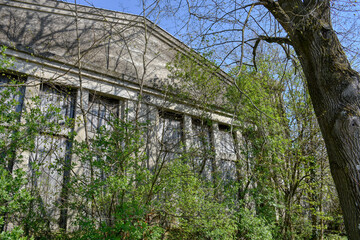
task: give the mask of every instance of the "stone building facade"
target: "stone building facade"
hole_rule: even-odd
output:
[[[76,123],[71,127],[65,127],[55,136],[42,133],[36,140],[36,151],[29,153],[23,164],[30,166],[32,162],[41,162],[41,176],[38,184],[48,214],[56,219],[66,216],[54,206],[68,173],[49,170],[49,166],[60,156],[66,158],[69,162],[76,163],[76,159],[66,153],[71,151],[70,133],[75,131],[77,141],[84,141],[93,134],[102,126],[106,126],[110,117],[147,122],[145,149],[148,157],[147,164],[149,169],[161,158],[171,159],[193,147],[202,148],[205,142],[209,148],[214,149],[214,155],[198,159],[197,168],[210,179],[214,168],[220,169],[223,178],[236,178],[235,161],[241,138],[240,132],[232,131],[233,116],[219,107],[210,109],[200,109],[196,103],[196,96],[191,96],[189,100],[173,99],[163,86],[167,84],[176,84],[176,80],[169,78],[168,64],[179,54],[189,55],[192,51],[187,46],[153,23],[139,16],[49,0],[0,0],[0,44],[7,46],[6,55],[14,59],[14,65],[4,73],[0,80],[0,84],[8,86],[10,74],[26,84],[21,89],[22,95],[16,97],[20,103],[15,110],[20,112],[30,108],[34,104],[27,100],[34,96],[39,96],[39,107],[45,112],[51,111],[50,106],[56,106],[61,109],[60,114],[65,118],[73,119]],[[217,72],[218,78],[230,79],[224,72]],[[221,99],[213,105],[221,105]],[[78,171],[86,171],[79,166]],[[203,122],[204,114],[208,121]],[[46,149],[55,149],[50,152]]]

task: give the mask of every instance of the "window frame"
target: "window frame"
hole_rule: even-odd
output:
[[[114,114],[115,118],[120,118],[122,114],[123,110],[124,101],[121,99],[115,97],[111,97],[102,95],[95,93],[89,92],[87,115],[87,126],[88,132],[95,134],[104,125],[106,129],[109,125],[105,124],[111,119],[106,119],[105,117],[100,116],[102,109],[99,107],[104,106],[106,111],[107,107],[110,106],[115,109],[115,114],[113,113],[113,109],[109,109],[110,114]],[[98,109],[96,115],[92,114],[92,108],[95,103]],[[92,124],[94,118],[96,118],[96,126],[92,126],[95,124]],[[104,124],[98,124],[103,120],[104,120]],[[108,111],[107,110],[104,116],[107,116]],[[89,116],[93,116],[90,120]],[[108,102],[106,103],[104,105],[104,102]]]
[[[159,118],[159,122],[156,131],[157,136],[161,138],[158,138],[158,143],[160,147],[160,158],[162,155],[164,159],[172,159],[176,158],[176,155],[181,153],[185,151],[184,144],[185,141],[184,136],[185,138],[184,129],[184,115],[179,113],[164,110],[160,109],[159,111],[158,109]],[[164,142],[164,136],[166,137],[167,136],[163,134],[169,131],[170,127],[169,123],[170,121],[174,121],[178,122],[179,126],[177,133],[178,132],[180,136],[175,144],[171,143],[172,147],[169,149],[166,147],[169,146],[168,141]],[[168,157],[170,154],[170,158]],[[159,135],[160,132],[160,137]]]

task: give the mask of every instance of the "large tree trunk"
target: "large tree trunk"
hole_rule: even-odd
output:
[[[326,145],[329,158],[331,171],[338,193],[344,216],[347,233],[351,239],[360,239],[360,179],[359,170],[360,152],[359,129],[360,125],[359,112],[359,98],[360,94],[359,87],[359,75],[351,69],[341,48],[341,46],[332,30],[325,29],[311,34],[311,39],[306,36],[302,36],[295,41],[299,46],[298,52],[301,57],[301,62],[308,84],[310,94],[319,123]],[[304,49],[304,44],[307,44],[307,49]],[[322,31],[326,36],[321,35]]]
[[[360,91],[359,74],[351,68],[349,63],[336,34],[333,30],[330,17],[330,1],[313,1],[313,7],[306,4],[312,4],[311,1],[286,0],[272,1],[263,1],[266,7],[280,23],[287,32],[301,63],[307,82],[311,98],[326,146],[330,163],[331,172],[335,183],[344,217],[345,226],[349,239],[360,240],[360,137],[359,133],[360,123]]]

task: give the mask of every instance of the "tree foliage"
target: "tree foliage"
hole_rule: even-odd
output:
[[[358,122],[359,97],[359,91],[357,87],[359,82],[359,73],[353,69],[358,64],[350,65],[357,62],[358,49],[357,45],[359,41],[358,36],[353,34],[357,32],[359,21],[358,22],[359,5],[354,1],[315,1],[309,0],[275,1],[271,0],[245,1],[220,0],[215,1],[167,1],[166,9],[171,12],[170,17],[175,18],[182,35],[186,37],[195,49],[202,51],[215,51],[217,63],[225,69],[230,70],[236,65],[240,66],[236,76],[240,76],[242,72],[242,66],[246,65],[258,69],[258,53],[262,50],[268,50],[264,43],[275,44],[284,51],[279,55],[284,55],[283,64],[291,64],[303,73],[319,126],[325,142],[332,175],[337,190],[344,215],[345,226],[350,239],[360,239],[359,223],[360,212],[358,207],[360,203],[359,180],[359,172],[356,168],[360,153],[359,149],[358,124],[353,122]],[[183,31],[184,26],[194,29],[190,32]]]
[[[237,195],[233,200],[237,210],[238,218],[238,237],[253,239],[259,238],[290,239],[298,238],[302,239],[319,238],[330,233],[340,233],[342,228],[337,221],[336,226],[332,225],[339,217],[339,211],[334,215],[334,205],[329,208],[328,202],[336,195],[330,175],[323,141],[314,114],[303,76],[292,68],[286,66],[279,61],[273,61],[270,65],[268,59],[270,55],[259,56],[257,70],[246,66],[242,66],[241,75],[237,76],[238,68],[232,69],[236,83],[227,85],[225,94],[226,98],[222,100],[222,106],[229,112],[233,113],[234,122],[233,129],[240,129],[243,135],[242,149],[237,160],[237,178],[226,187],[232,186]],[[199,62],[188,56],[183,56],[176,60],[171,70],[174,76],[185,79],[179,87],[184,96],[189,96],[200,89],[207,89],[197,93],[198,99],[206,99],[207,94],[213,90],[221,92],[224,87],[224,82],[209,71],[200,70]],[[206,104],[209,108],[215,102],[211,97]],[[269,230],[264,232],[256,231],[257,227]],[[200,84],[195,80],[197,76],[201,76]],[[189,84],[187,79],[191,79],[191,87],[187,87]],[[205,60],[204,65],[210,63]]]

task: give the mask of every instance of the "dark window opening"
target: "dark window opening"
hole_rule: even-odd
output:
[[[103,125],[107,129],[111,129],[111,125],[109,122],[115,118],[118,118],[119,116],[120,101],[119,100],[93,94],[89,94],[89,110],[87,114],[88,124],[88,130],[92,132],[97,132]]]

